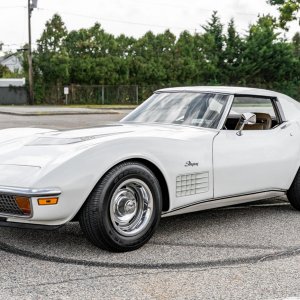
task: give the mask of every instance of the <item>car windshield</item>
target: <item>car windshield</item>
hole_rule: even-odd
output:
[[[184,92],[168,93],[162,92],[164,93],[157,93],[152,96],[140,106],[121,121],[122,122],[153,123],[176,124],[209,128],[216,129],[218,126],[229,98],[229,95],[209,93],[192,93]]]

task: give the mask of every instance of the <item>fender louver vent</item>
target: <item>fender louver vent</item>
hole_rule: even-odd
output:
[[[181,175],[176,178],[176,196],[179,197],[189,196],[197,194],[204,193],[209,191],[209,174],[208,172],[205,172],[201,173],[197,173]]]

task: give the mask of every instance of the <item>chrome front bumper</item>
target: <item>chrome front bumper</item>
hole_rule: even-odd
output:
[[[0,184],[0,194],[4,194],[21,196],[34,197],[40,197],[57,196],[61,194],[61,190],[57,188],[46,188],[42,189],[26,188],[13,187],[1,186]]]
[[[58,196],[61,194],[61,190],[57,188],[46,188],[42,189],[26,188],[0,186],[0,217],[7,217],[5,218],[12,217],[23,218],[30,219],[33,215],[33,198],[40,197]],[[23,213],[17,203],[17,197],[26,197],[30,204],[30,209],[31,213],[27,214]]]

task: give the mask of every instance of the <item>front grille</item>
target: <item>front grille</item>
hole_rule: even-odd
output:
[[[2,194],[0,194],[0,214],[19,215],[24,215],[24,214],[19,208],[16,202],[16,196],[12,195]]]

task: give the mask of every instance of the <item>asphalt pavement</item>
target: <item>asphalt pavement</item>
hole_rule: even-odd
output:
[[[157,232],[147,245],[136,251],[123,254],[108,253],[93,246],[86,240],[77,223],[70,223],[58,230],[49,232],[6,228],[0,228],[0,299],[226,299],[300,299],[300,213],[292,209],[284,197],[244,205],[172,217],[162,219]],[[120,111],[112,114],[18,115],[0,114],[0,128],[19,127],[26,126],[61,129],[91,127],[121,119],[129,111]]]

